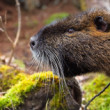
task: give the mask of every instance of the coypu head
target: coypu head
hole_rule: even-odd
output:
[[[50,66],[50,67],[55,75],[56,74],[62,77],[70,77],[90,72],[105,72],[109,75],[110,73],[108,73],[110,66],[110,17],[110,13],[105,9],[91,9],[91,10],[84,12],[81,13],[75,16],[70,16],[62,20],[57,22],[53,22],[53,23],[44,27],[35,35],[31,38],[30,44],[33,55],[39,62],[41,62],[46,65]]]

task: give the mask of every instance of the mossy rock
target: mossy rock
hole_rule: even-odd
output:
[[[22,71],[18,70],[6,65],[2,65],[1,67],[0,65],[0,91],[4,91],[3,92],[10,88],[12,86],[16,84],[17,83],[19,82],[17,81],[22,81],[23,80],[27,77],[29,76]]]
[[[9,90],[7,90],[6,94],[0,97],[0,110],[8,110],[6,109],[15,110],[79,110],[80,104],[81,106],[81,101],[82,97],[80,88],[77,82],[74,78],[70,79],[66,79],[66,83],[67,85],[65,87],[65,83],[61,78],[59,80],[58,76],[52,75],[54,74],[50,71],[46,72],[38,73],[35,73],[32,75],[25,76],[22,80],[18,80]],[[2,67],[2,69],[1,70],[6,72],[7,74],[11,68],[12,69],[14,68],[6,66],[9,70],[7,72],[7,69]],[[63,81],[63,85],[62,86],[62,81]],[[25,74],[24,72],[23,74]]]
[[[52,14],[46,21],[45,19],[45,23],[46,25],[52,23],[53,21],[57,21],[58,20],[63,19],[69,16],[69,14],[67,13],[54,13],[56,14]]]
[[[110,82],[110,78],[102,74],[101,75],[97,75],[92,81],[86,82],[86,84],[84,84],[83,90],[85,91],[84,98],[85,96],[86,104],[91,98],[92,100],[92,97],[99,93],[102,89],[103,90],[106,85]],[[90,109],[88,110],[110,110],[110,87],[106,89],[107,90],[103,92],[105,93],[103,93],[99,96],[93,101],[92,102],[88,108]]]

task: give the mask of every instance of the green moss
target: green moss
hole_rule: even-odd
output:
[[[27,77],[29,76],[21,71],[15,69],[6,65],[2,65],[0,68],[0,77],[1,75],[0,80],[0,91],[6,91],[8,89],[12,86],[16,84],[17,83],[19,82],[17,81],[22,81],[23,80]]]
[[[3,72],[5,73],[9,70],[13,68],[11,67],[6,65],[2,65],[0,68],[0,73],[4,73]]]
[[[97,76],[93,81],[89,82],[86,83],[83,88],[85,92],[85,95],[84,96],[86,100],[86,103],[94,96],[98,93],[110,82],[110,78],[107,77],[103,75],[97,75]],[[89,107],[90,110],[110,110],[110,86],[108,89],[105,89],[107,90],[103,93],[93,101]]]
[[[45,19],[45,23],[46,25],[51,23],[56,20],[62,19],[70,15],[67,13],[54,13],[56,14],[52,14],[46,21]]]
[[[0,106],[1,110],[7,108],[11,108],[13,104],[14,109],[15,108],[22,103],[23,103],[24,99],[25,96],[26,98],[26,94],[35,89],[36,87],[38,90],[44,85],[43,81],[45,80],[45,82],[51,81],[53,80],[53,76],[52,72],[42,72],[44,73],[39,73],[31,75],[23,80],[18,82],[15,86],[11,87],[4,96],[0,98]],[[58,77],[56,76],[54,76],[56,82],[57,80],[58,82]]]
[[[66,99],[63,97],[65,96],[63,92],[64,91],[60,91],[60,92],[55,93],[54,97],[52,99],[49,104],[49,108],[51,108],[48,110],[67,110],[66,107],[67,109],[66,105],[67,107]],[[48,108],[48,107],[47,106],[47,108]]]

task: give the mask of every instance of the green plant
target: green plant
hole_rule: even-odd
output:
[[[83,88],[83,89],[85,92],[84,96],[86,100],[86,103],[94,96],[98,93],[110,82],[110,78],[103,75],[103,74],[101,75],[97,75],[97,76],[94,80],[87,82],[86,83]],[[106,89],[107,90],[103,92],[105,93],[103,93],[99,96],[93,101],[92,102],[89,106],[88,108],[91,110],[110,110],[110,87]]]

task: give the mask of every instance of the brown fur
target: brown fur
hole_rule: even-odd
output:
[[[36,58],[36,55],[39,50],[40,57],[43,57],[45,61],[43,63],[48,62],[54,73],[58,75],[58,71],[61,77],[62,76],[69,77],[87,73],[90,72],[105,72],[109,77],[110,75],[110,13],[105,9],[92,9],[88,11],[87,11],[75,16],[70,16],[67,18],[63,20],[57,22],[57,23],[46,26],[40,30],[41,31],[30,40],[35,41],[34,49],[33,47],[32,51],[33,53]],[[105,31],[98,30],[94,22],[94,19],[99,16],[101,16],[108,25],[107,30]],[[73,33],[69,33],[67,30],[71,28],[75,29]],[[41,60],[41,58],[38,59]],[[62,73],[60,72],[63,71]]]

